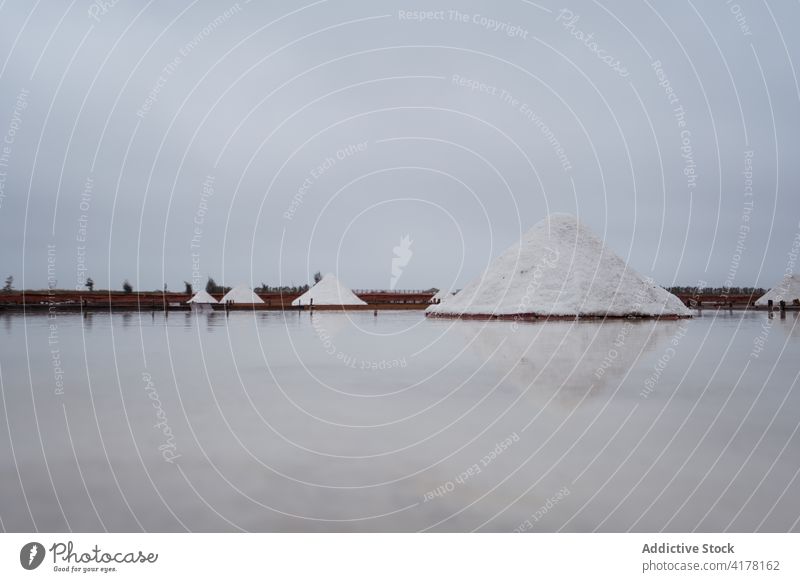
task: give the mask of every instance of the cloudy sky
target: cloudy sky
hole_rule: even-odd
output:
[[[138,289],[181,288],[184,280],[285,284],[306,283],[315,271],[335,272],[352,288],[388,288],[395,249],[406,235],[408,263],[395,285],[401,288],[461,287],[549,212],[574,212],[635,268],[664,284],[771,285],[788,270],[800,227],[797,133],[800,122],[800,92],[795,68],[800,45],[794,30],[800,14],[798,3],[739,2],[505,2],[268,2],[116,2],[7,0],[0,5],[0,267],[19,287],[40,288],[57,279],[57,287],[76,288],[88,274],[101,287],[119,288],[126,277]]]

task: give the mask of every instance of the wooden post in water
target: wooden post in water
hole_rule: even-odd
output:
[[[773,301],[771,298],[767,303],[769,311],[771,312],[773,309]]]

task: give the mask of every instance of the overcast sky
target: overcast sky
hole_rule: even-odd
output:
[[[305,284],[315,271],[334,272],[352,288],[389,288],[395,246],[409,259],[396,282],[398,288],[461,287],[549,212],[574,212],[635,268],[664,285],[697,283],[770,286],[787,271],[800,220],[798,196],[800,101],[797,78],[800,8],[796,2],[539,2],[342,2],[138,2],[122,0],[104,10],[86,0],[69,2],[6,0],[0,10],[0,267],[20,287],[43,287],[56,278],[58,287],[76,288],[88,274],[101,287],[119,288],[126,277],[137,289],[182,288],[182,281],[212,277],[227,284]]]

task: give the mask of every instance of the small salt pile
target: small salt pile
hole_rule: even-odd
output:
[[[768,301],[772,300],[775,306],[779,305],[780,301],[785,301],[789,306],[796,300],[800,300],[800,275],[794,274],[785,276],[781,282],[770,290],[756,301],[756,305],[761,306],[768,306]]]
[[[249,304],[261,304],[265,302],[247,286],[242,284],[233,288],[221,299],[220,303]]]
[[[366,305],[366,303],[358,297],[348,288],[341,284],[333,274],[327,274],[316,284],[310,289],[292,302],[292,306],[297,306],[301,305],[306,306],[310,305],[312,301],[314,306],[331,305]]]

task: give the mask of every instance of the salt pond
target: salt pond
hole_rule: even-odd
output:
[[[692,320],[524,323],[425,319],[421,312],[317,312],[196,312],[65,315],[0,313],[0,519],[5,530],[217,531],[221,530],[300,531],[512,531],[797,530],[800,513],[800,394],[796,388],[800,334],[797,312],[769,320],[765,313],[705,312]]]

